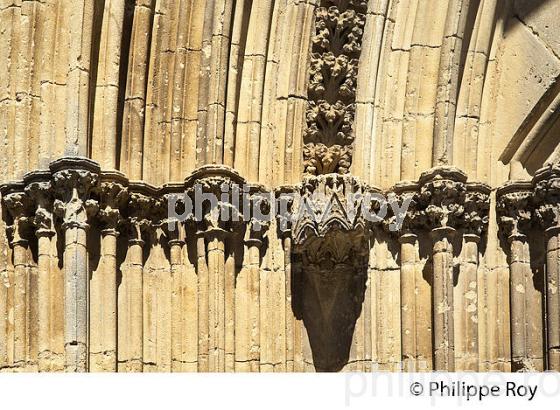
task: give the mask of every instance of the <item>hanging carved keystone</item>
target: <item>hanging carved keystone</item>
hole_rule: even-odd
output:
[[[301,191],[300,201],[296,206],[297,215],[293,228],[294,251],[301,255],[303,261],[302,276],[303,286],[299,294],[293,296],[300,298],[299,305],[302,309],[303,320],[308,331],[315,366],[318,371],[338,371],[347,363],[355,323],[360,314],[364,297],[369,249],[369,234],[372,227],[370,221],[365,221],[362,209],[363,195],[367,193],[375,194],[379,191],[362,185],[353,177],[334,174],[305,178]]]

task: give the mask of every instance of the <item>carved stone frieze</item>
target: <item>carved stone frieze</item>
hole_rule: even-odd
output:
[[[306,115],[307,127],[304,134],[304,166],[306,174],[317,175],[333,173],[345,174],[349,172],[352,159],[352,147],[354,139],[353,126],[355,114],[357,71],[359,62],[367,2],[360,0],[322,0],[316,11],[315,34],[312,43],[310,78],[308,89],[308,103]]]

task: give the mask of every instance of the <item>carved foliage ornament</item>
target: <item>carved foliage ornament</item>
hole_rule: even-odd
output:
[[[296,246],[305,246],[306,241],[310,238],[319,237],[326,237],[331,233],[337,231],[347,232],[361,237],[365,236],[369,228],[368,220],[364,219],[364,207],[371,213],[380,205],[375,200],[375,195],[380,192],[361,183],[353,177],[334,174],[320,176],[306,178],[300,188],[300,195],[297,202],[294,206],[295,217],[293,229],[293,237]],[[365,204],[364,200],[372,200],[370,204]]]
[[[463,219],[466,189],[466,175],[457,169],[446,167],[429,170],[420,177],[420,191],[419,200],[424,218],[428,228],[451,227],[457,227]]]
[[[554,164],[542,169],[535,174],[534,183],[535,216],[540,224],[546,229],[560,226],[560,164]]]
[[[308,89],[308,104],[306,114],[307,129],[304,134],[304,161],[305,173],[313,175],[332,173],[345,174],[349,172],[352,158],[352,146],[354,139],[352,127],[355,113],[357,73],[367,6],[366,0],[322,0],[316,11],[315,33],[312,42],[310,77]]]

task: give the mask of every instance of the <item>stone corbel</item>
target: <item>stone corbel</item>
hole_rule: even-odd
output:
[[[315,366],[318,370],[327,371],[339,370],[347,360],[353,328],[358,317],[364,296],[369,252],[369,236],[374,225],[380,221],[370,221],[365,216],[366,211],[370,213],[380,207],[374,195],[381,192],[364,184],[349,175],[330,174],[305,178],[293,210],[295,213],[292,230],[292,251],[301,256],[302,266],[299,281],[302,287],[294,297],[299,299],[294,302],[300,307],[313,349]],[[364,203],[369,199],[372,203]]]

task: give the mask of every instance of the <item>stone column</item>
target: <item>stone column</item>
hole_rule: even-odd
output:
[[[292,294],[293,290],[292,277],[292,229],[290,213],[292,211],[294,191],[292,187],[284,186],[277,189],[275,193],[277,206],[276,213],[276,221],[277,237],[281,240],[283,252],[283,258],[285,301],[285,336],[286,340],[285,349],[286,371],[294,373],[296,321],[292,304]]]
[[[149,225],[148,217],[151,202],[149,197],[133,191],[131,186],[129,201],[129,217],[127,221],[128,235],[128,246],[126,259],[121,268],[122,274],[122,281],[118,291],[118,372],[142,372],[143,368],[143,284],[144,248],[145,242],[142,238]]]
[[[185,336],[183,326],[183,318],[184,314],[182,310],[184,303],[184,287],[182,271],[183,267],[182,254],[183,246],[185,245],[183,225],[177,221],[173,221],[174,227],[168,234],[168,244],[170,251],[170,264],[172,279],[172,297],[171,301],[172,323],[172,332],[171,336],[172,348],[172,371],[179,372],[183,369],[183,358],[184,352],[183,345]]]
[[[198,285],[198,298],[199,302],[198,311],[198,338],[199,342],[198,347],[198,372],[209,372],[209,357],[208,359],[209,348],[209,292],[208,294],[209,275],[206,251],[205,235],[202,229],[197,232],[196,244],[197,248],[197,263]]]
[[[546,300],[547,336],[546,340],[547,370],[560,371],[560,298],[559,294],[560,278],[560,169],[557,165],[541,169],[537,172],[533,181],[535,188],[536,215],[541,225],[545,230],[546,252]]]
[[[3,201],[12,219],[12,224],[10,228],[10,239],[9,243],[13,251],[14,278],[10,285],[13,303],[11,307],[13,312],[11,319],[13,326],[13,358],[12,362],[14,367],[23,369],[27,368],[36,357],[36,335],[33,331],[35,318],[32,314],[35,310],[32,305],[36,300],[36,289],[31,289],[30,284],[31,280],[28,262],[29,252],[30,205],[28,196],[23,191],[23,185],[11,186],[9,191],[3,195]]]
[[[260,255],[263,242],[264,226],[257,221],[252,221],[248,226],[249,232],[245,240],[248,253],[248,268],[249,274],[248,279],[248,288],[250,297],[248,310],[250,334],[249,341],[250,345],[249,349],[250,369],[253,373],[260,371],[261,351],[260,328],[261,324],[260,320],[261,314],[260,310],[261,306],[261,296],[260,269],[261,259]]]
[[[535,315],[533,309],[540,309],[540,305],[534,307],[528,296],[532,275],[527,234],[532,219],[531,202],[531,182],[512,182],[500,188],[497,192],[497,208],[501,233],[507,241],[509,248],[510,282],[510,302],[512,371],[535,371],[542,367],[542,361],[538,352],[542,350],[537,345],[542,342],[542,336],[534,332],[532,328],[536,318],[540,321],[541,314]]]
[[[54,162],[50,166],[53,177],[57,198],[55,202],[55,212],[63,221],[62,229],[65,233],[64,264],[65,289],[64,294],[64,313],[65,370],[71,372],[84,372],[88,370],[88,283],[89,279],[87,241],[88,221],[91,215],[95,213],[97,204],[88,199],[91,190],[98,182],[99,166],[93,161],[80,158],[64,158]]]
[[[186,191],[194,201],[194,214],[197,227],[197,253],[198,295],[199,307],[198,311],[199,323],[198,329],[199,333],[198,369],[202,372],[226,372],[226,352],[234,354],[230,349],[234,340],[234,323],[227,323],[235,317],[233,292],[235,263],[230,252],[233,230],[239,218],[239,197],[235,198],[240,192],[240,188],[245,182],[235,171],[223,166],[208,165],[200,168],[185,181]],[[228,358],[227,369],[232,370],[233,362]]]
[[[417,354],[417,337],[416,326],[417,324],[415,312],[416,304],[416,286],[415,282],[416,270],[417,235],[408,231],[403,231],[399,237],[400,248],[401,284],[401,328],[403,367],[403,371],[413,371],[417,370],[416,364]]]
[[[433,292],[434,366],[435,371],[455,371],[454,323],[453,310],[453,275],[454,271],[453,258],[453,241],[456,234],[456,226],[464,211],[464,203],[466,175],[458,169],[447,167],[438,167],[424,173],[420,178],[420,200],[433,243],[432,253],[433,273]]]
[[[453,306],[453,247],[452,242],[457,230],[453,228],[446,226],[437,228],[431,230],[431,236],[433,243],[433,296],[434,338],[434,369],[437,371],[455,371],[455,363],[454,327]]]
[[[556,225],[546,230],[547,250],[546,275],[547,297],[547,344],[546,348],[547,358],[547,370],[560,371],[560,300],[558,287],[560,283],[560,226]]]
[[[91,323],[90,342],[90,371],[108,371],[113,372],[117,371],[117,241],[119,235],[118,226],[121,221],[120,209],[127,201],[126,179],[122,174],[115,172],[102,172],[100,188],[100,209],[98,217],[101,230],[101,253],[97,270],[92,275],[90,290],[90,295],[92,302],[90,308]]]
[[[395,195],[394,200],[401,204],[406,200],[410,201],[405,213],[399,215],[393,214],[392,218],[384,224],[386,230],[394,224],[399,222],[398,230],[393,232],[393,236],[397,238],[400,245],[400,283],[401,337],[402,370],[407,371],[418,371],[426,366],[418,362],[422,355],[418,346],[422,335],[418,333],[421,327],[430,328],[429,324],[419,322],[421,307],[419,301],[420,290],[418,281],[418,237],[415,231],[420,225],[417,209],[417,185],[410,183],[401,183],[394,187]],[[398,222],[397,218],[403,218]]]
[[[210,372],[225,372],[225,285],[224,281],[225,277],[225,241],[227,232],[219,226],[215,225],[208,228],[204,234],[206,242],[206,246],[208,265],[208,289],[209,303],[208,307],[209,319],[209,348],[208,359]]]
[[[35,209],[35,214],[33,222],[38,243],[37,252],[37,265],[38,271],[37,276],[38,312],[38,341],[38,371],[49,371],[56,370],[54,363],[57,348],[55,340],[57,336],[53,330],[57,325],[56,305],[60,303],[60,299],[53,297],[53,290],[56,290],[57,281],[51,268],[52,260],[53,239],[56,235],[52,212],[53,200],[49,172],[44,173],[38,172],[26,177],[26,192],[33,202]]]
[[[456,371],[478,371],[479,366],[479,334],[478,330],[479,318],[478,283],[479,245],[483,234],[486,230],[488,223],[489,195],[491,190],[489,186],[481,184],[474,184],[468,183],[465,198],[465,211],[462,222],[463,237],[462,261],[459,267],[459,275],[455,292],[455,301],[454,312],[455,316],[456,366]]]

